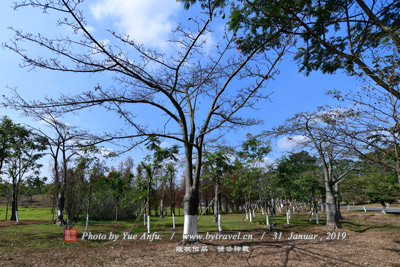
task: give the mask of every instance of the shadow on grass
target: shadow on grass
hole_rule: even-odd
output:
[[[263,253],[269,249],[276,249],[282,253],[282,262],[281,266],[290,266],[298,263],[299,256],[304,261],[308,261],[312,262],[316,265],[337,266],[342,266],[346,265],[351,266],[364,266],[345,259],[342,256],[333,254],[328,251],[323,250],[319,251],[314,248],[318,247],[321,244],[319,240],[290,240],[286,239],[276,240],[267,240],[272,237],[270,236],[260,240],[239,240],[233,243],[230,243],[230,246],[237,246],[241,247],[248,246],[251,252],[246,259],[250,267],[253,265],[249,261],[251,258],[256,257],[256,252]],[[222,245],[209,242],[199,242],[206,245],[216,247]],[[279,229],[279,231],[287,234],[292,231],[283,229]],[[262,231],[252,231],[261,234]]]

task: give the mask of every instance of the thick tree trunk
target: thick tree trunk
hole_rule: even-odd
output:
[[[336,204],[336,200],[333,191],[332,184],[327,181],[325,181],[326,197],[326,225],[327,227],[336,229],[336,228],[340,227],[340,225],[337,214]]]
[[[187,241],[197,241],[198,239],[197,223],[198,211],[198,205],[199,201],[198,197],[198,193],[195,187],[190,187],[192,188],[187,188],[185,193],[184,200],[184,211],[185,213],[184,224],[183,239]]]
[[[338,183],[335,184],[336,201],[336,211],[338,220],[342,220],[343,218],[341,214],[340,207],[340,197],[339,192]]]
[[[185,215],[184,216],[183,243],[194,242],[198,242],[197,219],[198,215],[199,195],[199,188],[201,169],[201,165],[202,153],[201,149],[202,145],[202,137],[199,140],[199,147],[197,151],[197,162],[195,168],[194,168],[192,160],[193,147],[185,143],[185,169],[186,173],[185,182],[184,210]]]

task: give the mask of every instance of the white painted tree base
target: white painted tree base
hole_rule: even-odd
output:
[[[150,216],[147,216],[147,232],[150,233]]]
[[[85,231],[88,231],[88,226],[89,218],[89,214],[87,214],[86,218],[86,222]]]
[[[18,211],[15,211],[16,221],[18,224],[19,222]]]
[[[175,229],[175,217],[174,213],[172,213],[173,221],[173,229]]]
[[[222,232],[221,220],[221,216],[219,213],[218,218],[218,226],[219,232]]]
[[[287,220],[287,224],[290,224],[290,214],[289,210],[286,214]]]
[[[198,240],[197,221],[197,215],[186,215],[184,216],[184,220],[183,239],[186,240],[196,241]]]

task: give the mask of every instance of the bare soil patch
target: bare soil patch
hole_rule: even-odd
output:
[[[25,221],[21,221],[18,223],[15,221],[0,221],[0,227],[9,227],[21,225],[28,225],[33,224],[46,223],[50,221],[46,220],[23,220]]]

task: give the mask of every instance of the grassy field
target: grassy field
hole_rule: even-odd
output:
[[[239,233],[255,236],[250,240],[231,241],[226,240],[202,241],[199,246],[209,246],[210,252],[198,254],[187,253],[179,254],[175,250],[182,236],[184,216],[176,216],[176,229],[172,229],[172,220],[170,216],[162,218],[152,216],[151,221],[151,231],[159,233],[163,240],[123,240],[119,239],[115,242],[109,240],[99,241],[81,239],[86,225],[82,219],[75,227],[78,231],[78,242],[64,242],[62,227],[56,226],[52,221],[51,208],[20,208],[21,223],[0,220],[0,266],[52,266],[60,264],[78,266],[186,266],[189,262],[195,266],[290,266],[399,266],[400,260],[400,215],[383,214],[379,212],[343,211],[345,219],[342,223],[343,228],[334,230],[324,227],[324,215],[320,220],[320,226],[315,223],[315,216],[310,224],[307,220],[307,212],[291,214],[290,224],[286,224],[286,214],[278,214],[274,230],[270,232],[265,222],[265,217],[258,213],[252,223],[243,219],[245,214],[222,214],[222,222],[223,234],[235,234]],[[110,232],[121,235],[125,232],[141,235],[147,231],[147,227],[143,225],[143,217],[135,221],[89,221],[89,231],[93,234],[104,234],[108,236]],[[199,234],[217,233],[218,228],[210,214],[201,218],[198,225]],[[227,247],[240,246],[249,246],[251,254],[221,254],[216,249],[222,245]],[[318,235],[321,240],[289,240],[289,236],[294,233],[305,235]],[[346,239],[326,240],[329,232],[346,233]],[[0,207],[0,216],[4,218],[4,207]],[[282,234],[282,239],[274,239],[277,234]],[[332,251],[341,256],[333,256]]]
[[[95,241],[79,240],[83,242],[71,243],[63,242],[63,229],[52,222],[51,208],[19,208],[20,225],[10,221],[0,220],[0,247],[4,247],[12,245],[14,247],[54,247],[77,246],[95,247],[100,245],[103,241]],[[89,231],[94,234],[112,232],[118,234],[122,234],[123,232],[140,233],[147,232],[147,226],[145,226],[142,217],[134,221],[89,221]],[[265,217],[259,212],[251,223],[245,220],[244,214],[236,214],[222,215],[222,227],[224,231],[231,232],[262,230],[267,229]],[[175,222],[176,230],[172,229],[173,225],[172,217],[168,216],[163,218],[151,216],[151,231],[156,232],[162,235],[170,235],[175,231],[177,237],[181,235],[183,231],[184,216],[175,216]],[[276,218],[276,225],[289,229],[304,226],[311,227],[316,224],[315,219],[312,223],[307,222],[306,215],[292,214],[290,226],[286,224],[286,218],[284,214],[279,214]],[[198,226],[199,234],[209,232],[214,232],[218,231],[218,226],[213,222],[213,215],[203,215],[199,221]],[[78,231],[78,238],[81,238],[85,228],[85,222],[83,219],[74,226]],[[5,215],[5,207],[0,205],[0,216]],[[324,219],[321,219],[319,223],[324,224]]]
[[[18,247],[58,247],[73,246],[96,247],[105,241],[90,241],[80,239],[80,242],[74,243],[67,243],[63,241],[63,231],[62,227],[56,226],[52,221],[51,209],[47,208],[20,208],[19,211],[21,224],[15,224],[15,222],[0,220],[0,247],[5,247],[9,246]],[[147,232],[147,226],[144,225],[143,218],[139,218],[135,221],[89,221],[89,231],[94,234],[101,233],[113,233],[122,235],[123,232],[137,233],[139,234]],[[222,227],[225,232],[240,232],[263,230],[267,229],[265,216],[258,212],[252,223],[245,219],[244,214],[234,214],[222,215]],[[307,213],[296,213],[291,215],[290,224],[287,224],[285,214],[277,214],[275,219],[277,229],[288,230],[296,230],[300,229],[307,232],[314,227],[326,224],[323,214],[319,221],[320,225],[316,225],[315,216],[311,222],[307,222]],[[175,229],[172,228],[173,224],[172,217],[168,216],[163,218],[151,216],[151,231],[166,236],[170,236],[174,231],[177,237],[183,233],[184,216],[176,216]],[[344,228],[356,232],[362,232],[372,228],[400,233],[400,229],[389,224],[375,225],[367,221],[363,222],[344,220],[342,224]],[[218,231],[218,226],[213,221],[213,215],[205,215],[199,220],[198,227],[199,234]],[[78,238],[81,238],[85,228],[85,222],[83,219],[74,226],[78,231]],[[5,208],[3,205],[0,209],[0,216],[5,213]],[[361,212],[353,211],[352,213],[356,214]],[[270,221],[272,224],[272,217]]]

